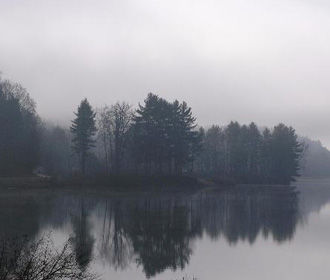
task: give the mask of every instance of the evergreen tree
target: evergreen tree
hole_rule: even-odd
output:
[[[302,145],[298,141],[295,131],[292,127],[288,127],[283,124],[278,124],[280,125],[275,126],[272,134],[271,149],[271,164],[272,168],[271,173],[273,183],[287,184],[295,180],[295,177],[299,176],[299,164],[300,158],[302,151]]]
[[[160,107],[165,104],[158,96],[153,94],[149,93],[147,97],[144,102],[144,106],[140,105],[140,103],[134,119],[134,137],[135,153],[136,160],[144,165],[145,173],[148,174],[152,174],[158,159],[158,165],[162,165],[159,162],[160,158],[159,151],[161,149],[162,141],[162,132],[164,128],[161,125],[161,112],[165,110]]]
[[[198,151],[198,144],[199,140],[198,135],[198,131],[195,130],[196,126],[195,122],[196,120],[192,114],[192,110],[185,101],[178,105],[179,111],[176,110],[178,102],[177,100],[171,105],[175,107],[175,115],[176,117],[173,123],[173,127],[177,128],[175,132],[175,138],[173,142],[174,150],[174,158],[175,170],[176,174],[181,174],[184,166],[187,162],[192,162],[194,157],[194,151],[196,147]]]
[[[232,122],[222,131],[218,126],[213,126],[204,133],[202,141],[203,145],[202,150],[203,151],[199,159],[199,171],[205,175],[210,175],[215,178],[228,180],[239,183],[263,183],[288,184],[296,179],[294,178],[299,176],[299,170],[304,147],[299,142],[296,134],[293,128],[280,124],[275,127],[272,131],[265,129],[261,134],[256,124],[252,123],[248,126],[240,124],[236,122]]]
[[[224,146],[225,137],[223,129],[218,126],[214,125],[207,130],[204,136],[203,145],[202,155],[203,161],[203,169],[202,173],[217,177],[222,176],[225,166],[225,144]]]
[[[78,154],[80,160],[81,170],[82,174],[85,174],[86,164],[87,155],[89,150],[95,146],[95,141],[94,136],[96,132],[95,119],[95,114],[91,106],[85,97],[80,104],[76,113],[75,112],[76,117],[73,121],[70,129],[73,135],[73,139],[72,139],[74,151]]]
[[[135,157],[137,161],[143,164],[145,169],[146,173],[156,173],[161,174],[167,169],[167,174],[181,174],[183,169],[188,163],[192,163],[200,147],[199,146],[200,138],[197,130],[195,132],[195,119],[192,115],[191,108],[184,102],[180,104],[177,100],[171,103],[151,93],[147,97],[143,106],[139,105],[134,121],[133,128],[134,133]]]
[[[234,178],[238,178],[240,174],[239,174],[241,162],[241,157],[242,155],[240,151],[242,147],[241,146],[240,140],[241,128],[238,122],[231,122],[227,127],[225,132],[226,136],[226,173],[228,177]]]
[[[267,128],[262,132],[262,137],[260,151],[260,178],[261,182],[265,182],[266,183],[271,181],[272,160],[272,150],[271,152],[272,146],[272,135],[271,131]]]
[[[260,177],[260,168],[261,146],[261,135],[258,128],[255,123],[252,122],[248,127],[247,142],[247,166],[248,180],[252,182],[258,182]]]

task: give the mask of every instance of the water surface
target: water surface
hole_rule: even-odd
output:
[[[0,193],[0,234],[11,236],[26,234],[33,238],[37,238],[49,232],[56,243],[60,244],[71,238],[79,264],[82,268],[89,267],[101,275],[105,279],[181,279],[186,276],[202,279],[300,279],[323,279],[330,274],[330,267],[328,263],[330,256],[330,180],[302,180],[290,187],[245,186],[233,187],[227,189],[193,193],[173,193],[146,195],[126,195],[116,196],[57,191],[45,191],[21,194],[15,191]]]

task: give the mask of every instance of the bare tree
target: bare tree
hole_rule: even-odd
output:
[[[105,169],[106,173],[108,173],[112,167],[111,165],[111,161],[113,141],[113,136],[111,122],[111,112],[109,106],[105,106],[100,109],[97,112],[98,137],[98,139],[101,143],[102,149],[102,154],[104,155]]]
[[[115,153],[114,151],[115,159],[115,169],[116,173],[120,173],[121,164],[125,147],[126,146],[128,137],[127,136],[131,123],[133,115],[130,105],[124,102],[122,103],[117,103],[111,107],[112,114],[113,118],[114,143]]]
[[[120,173],[123,158],[128,139],[128,134],[131,124],[133,117],[133,111],[130,105],[124,102],[120,103],[118,102],[110,107],[106,106],[99,110],[98,122],[99,130],[99,137],[102,141],[105,155],[106,167],[114,170],[116,174]]]

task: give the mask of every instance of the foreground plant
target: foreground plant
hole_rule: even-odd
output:
[[[62,279],[85,280],[93,280],[97,278],[94,274],[90,273],[88,270],[82,271],[76,261],[76,257],[68,240],[61,249],[57,249],[49,238],[42,238],[35,242],[30,242],[26,239],[6,240],[2,241],[0,246],[0,280],[58,280]]]

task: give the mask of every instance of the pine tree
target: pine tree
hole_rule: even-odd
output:
[[[260,167],[261,145],[261,135],[258,128],[255,123],[252,122],[248,127],[248,131],[247,152],[247,164],[248,180],[252,182],[256,182],[259,181],[260,171]]]
[[[191,106],[190,108],[185,101],[180,104],[180,112],[179,123],[181,126],[179,133],[180,135],[179,144],[177,151],[178,155],[176,158],[176,165],[177,169],[176,172],[181,175],[182,169],[185,164],[189,162],[193,162],[196,152],[198,153],[199,148],[199,143],[201,139],[199,137],[198,131],[195,130],[196,126],[195,122],[197,118],[193,117]]]
[[[240,170],[242,153],[241,152],[242,148],[241,143],[241,127],[239,123],[237,122],[230,122],[230,123],[226,128],[225,135],[226,133],[226,172],[229,177],[229,178],[233,178],[237,179],[240,175]]]
[[[208,129],[204,135],[203,147],[202,158],[203,164],[202,169],[203,167],[203,172],[214,177],[222,177],[225,170],[225,157],[224,159],[225,151],[225,144],[224,146],[225,137],[223,129],[218,126],[214,125]]]
[[[278,125],[271,131],[266,128],[261,134],[256,124],[252,123],[249,126],[240,124],[236,122],[231,122],[223,131],[218,127],[214,126],[209,129],[203,134],[202,149],[203,151],[199,159],[202,173],[216,177],[227,179],[237,182],[246,183],[290,184],[298,176],[304,147],[298,140],[297,136],[294,129],[283,124]]]
[[[275,126],[272,134],[271,149],[272,173],[272,180],[274,183],[285,184],[295,181],[295,177],[299,176],[299,167],[300,159],[302,152],[302,147],[297,138],[295,131],[292,127],[288,127],[283,124],[278,124],[280,125]]]
[[[272,155],[271,151],[272,147],[272,134],[271,132],[267,127],[262,133],[261,147],[260,150],[261,155],[260,156],[260,176],[261,182],[267,183],[271,181],[272,163]]]
[[[76,118],[72,121],[72,125],[70,129],[73,135],[73,139],[72,139],[74,151],[78,154],[80,161],[82,174],[85,174],[86,164],[87,155],[89,150],[95,146],[95,139],[93,138],[96,132],[95,119],[95,114],[91,106],[85,97],[80,104],[76,113],[75,112]]]
[[[176,174],[181,174],[184,166],[188,163],[191,163],[191,170],[193,161],[200,148],[200,138],[197,130],[195,132],[195,119],[192,115],[191,108],[184,102],[180,104],[177,100],[171,103],[162,98],[150,93],[146,99],[143,106],[139,105],[134,121],[133,127],[134,133],[135,157],[138,161],[143,162],[145,169],[147,173],[163,173],[167,165],[167,174],[172,174],[174,169]]]

